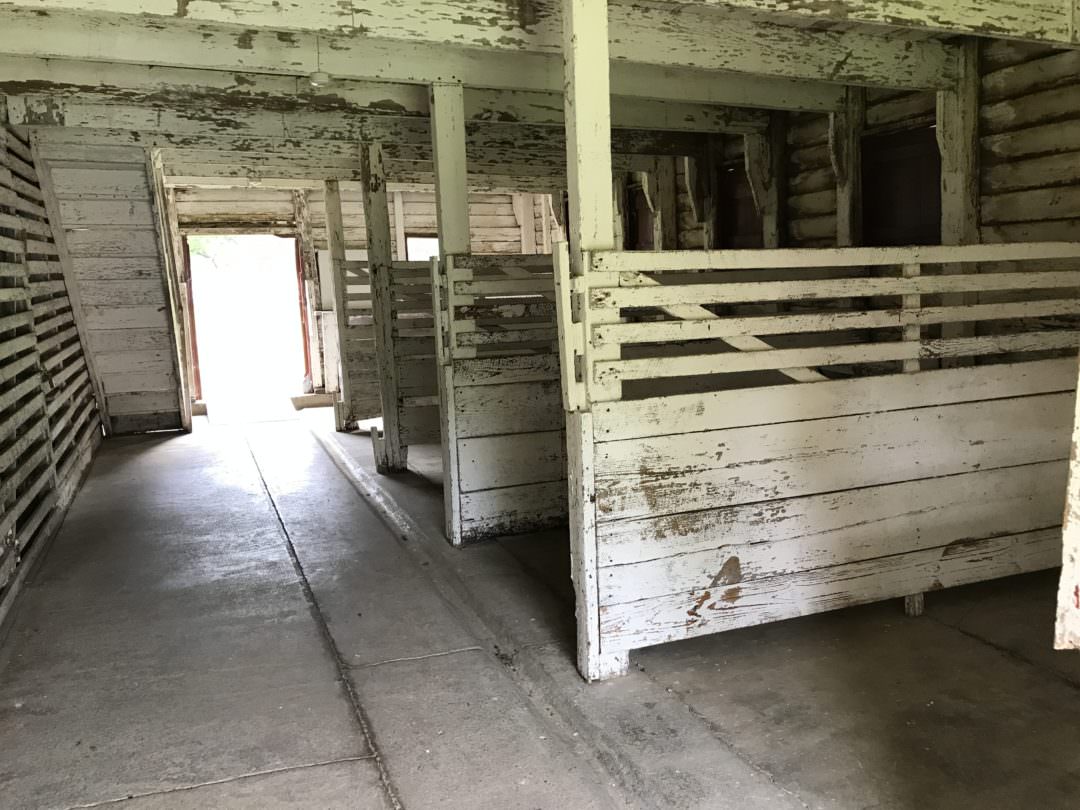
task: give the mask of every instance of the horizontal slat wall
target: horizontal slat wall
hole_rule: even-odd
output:
[[[97,405],[64,276],[30,146],[19,134],[0,125],[0,619],[6,612],[17,589],[19,565],[35,550],[38,539],[54,529],[73,496],[102,434]]]
[[[1080,244],[1048,243],[954,247],[714,252],[593,252],[584,276],[570,279],[568,257],[558,254],[559,316],[565,350],[563,384],[564,400],[587,432],[570,462],[584,482],[576,524],[585,527],[590,550],[574,573],[587,584],[578,611],[598,628],[598,655],[616,655],[637,647],[1054,566],[1060,562],[1061,526],[1080,334],[1069,322],[1080,310],[1080,270],[1058,269],[1080,259]],[[974,336],[939,338],[933,330],[941,324],[979,324]],[[1058,329],[1027,330],[1025,318],[1036,315],[1058,323]],[[662,396],[672,379],[696,381],[688,390]],[[841,296],[861,303],[839,313],[826,305]],[[855,366],[861,376],[845,379],[834,364]],[[583,672],[601,672],[597,662],[585,660]],[[772,348],[740,343],[767,338]],[[963,366],[941,367],[945,359],[960,358]],[[777,373],[797,380],[777,385]]]
[[[470,230],[472,250],[478,253],[516,254],[521,252],[521,231],[515,216],[512,194],[471,193],[469,197],[470,205]],[[409,236],[436,236],[435,194],[425,192],[402,192],[405,234]],[[346,247],[350,249],[364,249],[368,243],[361,191],[343,187],[341,194]],[[310,191],[311,224],[315,242],[321,249],[326,246],[326,220],[324,194],[321,190]],[[397,243],[394,207],[390,205],[390,213],[393,255],[401,256]]]
[[[1053,566],[1059,561],[1060,532],[1076,363],[1054,359],[1026,365],[942,370],[916,375],[808,384],[799,390],[760,389],[769,401],[796,397],[814,402],[810,413],[789,412],[789,421],[766,423],[752,410],[757,401],[728,391],[697,398],[692,407],[708,427],[700,432],[656,435],[646,415],[653,402],[609,403],[598,412],[596,457],[598,573],[601,633],[614,649],[627,649],[855,604]],[[620,424],[638,426],[642,435],[630,437]],[[622,438],[605,441],[613,429]]]
[[[564,420],[560,399],[558,357],[554,349],[555,332],[552,267],[550,256],[489,257],[451,256],[443,273],[436,273],[444,425],[445,491],[449,537],[455,545],[500,535],[520,533],[562,524],[566,519],[566,470]]]
[[[50,172],[75,281],[78,286],[91,355],[104,392],[113,434],[182,428],[178,375],[162,257],[155,228],[145,151],[137,147],[114,147],[65,144],[55,131],[47,141],[39,142],[40,170]]]

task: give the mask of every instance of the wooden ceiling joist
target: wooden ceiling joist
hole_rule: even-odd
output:
[[[92,103],[162,108],[197,104],[220,114],[222,120],[235,112],[309,112],[407,117],[429,117],[427,89],[418,85],[340,79],[325,87],[313,88],[306,78],[261,74],[7,56],[0,55],[0,94],[18,96],[23,94]],[[618,96],[612,98],[613,128],[736,133],[762,130],[767,124],[767,113],[756,109]],[[466,121],[564,126],[563,102],[561,94],[467,88],[465,93]]]
[[[339,4],[327,2],[285,4],[267,0],[200,2],[101,0],[24,0],[21,6],[0,6],[0,52],[18,55],[297,75],[321,71],[340,77],[411,83],[459,82],[467,86],[557,92],[562,90],[562,35],[558,0],[534,0],[523,22],[513,6],[493,0],[473,0],[445,6],[377,0],[365,4],[362,24],[341,24]],[[611,35],[612,95],[638,95],[637,91],[622,84],[622,64],[650,65],[648,95],[695,101],[690,76],[671,75],[674,68],[722,71],[782,79],[919,89],[942,89],[956,80],[957,49],[938,40],[873,35],[858,31],[816,30],[736,19],[691,7],[675,13],[666,8],[619,2],[608,5]],[[330,14],[339,20],[331,29],[349,31],[348,35],[326,33],[318,15]]]

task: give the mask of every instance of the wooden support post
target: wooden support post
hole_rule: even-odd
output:
[[[318,390],[324,387],[321,338],[315,311],[320,308],[321,303],[315,246],[311,226],[309,192],[305,190],[294,190],[293,197],[295,230],[300,258],[303,284],[304,304],[307,312],[308,342],[311,352],[311,381],[313,390]]]
[[[436,213],[441,256],[470,253],[468,198],[463,90],[461,84],[433,84],[430,89],[431,131],[435,169]]]
[[[979,216],[979,128],[980,78],[977,40],[968,39],[960,47],[959,75],[956,87],[937,93],[937,136],[941,159],[941,243],[946,246],[980,243]],[[975,336],[975,325],[971,323],[942,324],[941,335],[943,339]],[[943,305],[978,304],[979,297],[977,292],[944,296]],[[963,272],[962,265],[943,265],[942,272],[946,274]],[[970,359],[965,362],[948,357],[941,362],[946,367],[972,363]]]
[[[662,156],[656,159],[655,185],[657,200],[656,206],[660,221],[660,240],[657,244],[657,250],[677,250],[678,231],[676,165],[674,157]]]
[[[405,218],[403,196],[402,191],[395,191],[392,196],[394,216],[395,256],[400,261],[408,261],[407,240],[407,236],[405,226]]]
[[[344,431],[356,420],[352,415],[352,385],[348,372],[349,357],[348,352],[347,278],[345,241],[339,181],[328,179],[325,183],[325,201],[328,245],[332,269],[332,290],[338,338],[340,371],[339,376],[339,401],[335,403],[335,421],[337,430]]]
[[[150,186],[150,195],[157,240],[165,271],[166,297],[169,305],[171,330],[174,341],[173,359],[178,381],[178,401],[182,428],[189,433],[192,428],[192,402],[189,373],[193,366],[184,315],[184,303],[187,297],[181,295],[179,274],[184,264],[176,260],[179,252],[180,236],[175,206],[170,208],[167,204],[160,150],[153,150],[147,155],[146,169]]]
[[[444,303],[449,307],[452,290],[442,285],[442,274],[452,263],[452,255],[469,253],[471,248],[469,225],[466,149],[463,90],[461,84],[433,84],[430,89],[431,130],[435,175],[436,212],[441,261],[433,263],[433,299],[436,321],[441,324],[436,334],[436,340],[443,341],[453,323],[452,312],[439,312]],[[460,474],[458,464],[455,389],[455,366],[452,355],[453,345],[447,345],[442,349],[439,370],[439,394],[443,468],[445,521],[447,536],[454,546],[462,543],[460,513]]]
[[[587,251],[615,249],[611,135],[607,4],[590,0],[563,0],[564,103],[568,164],[570,258],[573,275],[584,274]],[[600,640],[599,585],[597,578],[593,429],[590,405],[586,396],[585,412],[568,413],[566,424],[572,576],[575,583],[579,670],[586,679],[593,680],[625,673],[630,665],[627,650],[604,650]]]
[[[577,273],[581,273],[581,251],[615,249],[611,192],[612,180],[609,62],[607,5],[589,0],[563,0],[564,70],[564,106],[568,163],[569,211],[568,235],[571,246],[571,260]]]
[[[782,182],[784,173],[785,149],[786,144],[783,118],[781,114],[773,114],[770,118],[770,126],[766,132],[751,133],[744,136],[744,147],[745,167],[754,201],[762,221],[762,246],[766,249],[780,248],[782,225],[780,220]]]
[[[1063,529],[1063,564],[1058,592],[1056,629],[1054,645],[1055,649],[1080,649],[1080,455],[1075,450],[1071,455]],[[1080,447],[1080,401],[1075,411],[1072,439],[1072,448]]]
[[[861,140],[865,122],[865,92],[862,88],[848,87],[846,93],[843,108],[830,116],[829,140],[833,167],[837,184],[837,246],[842,247],[858,246],[862,241],[862,225]]]
[[[925,596],[922,592],[904,596],[904,610],[906,615],[910,617],[917,617],[923,615]],[[903,312],[917,311],[921,305],[921,295],[902,295],[901,306]],[[914,323],[903,327],[903,341],[921,342],[921,325]],[[902,278],[915,278],[921,274],[921,266],[917,264],[906,264],[901,267]],[[908,373],[918,373],[921,369],[921,361],[917,359],[903,360],[903,372]]]
[[[377,470],[384,474],[407,471],[407,448],[401,441],[399,371],[394,355],[393,336],[394,325],[391,294],[392,252],[389,207],[381,144],[361,144],[361,178],[368,247],[368,270],[371,287],[376,360],[378,370],[383,424],[382,431],[372,428],[372,436]]]

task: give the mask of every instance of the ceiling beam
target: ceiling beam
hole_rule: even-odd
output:
[[[532,0],[530,20],[522,21],[509,4],[487,0],[461,0],[441,13],[438,5],[375,0],[365,4],[362,21],[348,28],[349,36],[319,33],[304,29],[302,20],[337,3],[287,4],[264,0],[171,3],[167,14],[162,2],[125,2],[121,0],[84,0],[93,9],[134,11],[145,16],[55,10],[80,4],[64,0],[27,2],[31,7],[0,6],[0,51],[15,55],[42,56],[304,75],[321,70],[340,77],[419,83],[458,81],[468,86],[558,92],[562,90],[561,25],[555,0]],[[707,11],[681,10],[677,13],[645,4],[610,4],[612,94],[628,94],[619,79],[621,63],[717,70],[777,78],[917,89],[941,89],[955,82],[958,55],[953,47],[934,40],[908,40],[901,36],[873,36],[856,31],[812,30],[730,18]],[[657,72],[658,92],[667,98],[690,100],[666,74]],[[275,28],[251,27],[274,22]]]
[[[81,96],[26,95],[8,97],[8,116],[16,126],[67,128],[131,133],[116,145],[168,146],[217,148],[214,144],[229,141],[237,151],[270,151],[256,143],[301,146],[316,141],[356,144],[362,141],[383,143],[389,158],[408,153],[416,159],[430,159],[431,141],[429,119],[316,111],[218,110],[191,104],[98,102]],[[467,131],[470,156],[494,152],[561,165],[565,163],[564,132],[546,125],[492,123],[484,120],[468,122]],[[613,132],[613,149],[618,153],[693,155],[704,149],[705,137],[703,133],[621,129]]]
[[[1076,31],[1077,4],[1068,0],[920,0],[826,0],[819,2],[803,0],[657,0],[681,8],[688,6],[754,15],[754,19],[833,21],[911,29],[953,35],[973,35],[1023,40],[1066,47],[1076,46],[1080,40]]]
[[[217,110],[309,111],[428,117],[428,94],[422,85],[339,79],[325,87],[313,88],[307,78],[260,74],[0,55],[0,96],[28,94],[155,106],[206,104]],[[616,128],[738,133],[764,130],[768,114],[761,110],[620,96],[611,98]],[[466,89],[466,120],[563,126],[562,94],[504,90]]]

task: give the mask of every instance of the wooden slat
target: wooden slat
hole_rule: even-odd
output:
[[[1073,397],[1071,392],[887,412],[869,420],[856,415],[821,420],[604,443],[597,446],[596,463],[598,520],[607,521],[793,497],[1003,467],[1066,459]]]
[[[975,356],[1016,352],[1029,352],[1080,347],[1080,330],[1061,330],[968,338],[960,338],[791,349],[776,349],[742,353],[709,354],[601,362],[594,365],[594,379],[600,383],[615,381],[783,369],[806,366],[811,367],[933,358]]]
[[[1075,288],[1080,287],[1080,272],[1074,271],[1021,273],[986,273],[966,275],[921,276],[912,278],[865,278],[809,280],[785,282],[739,282],[637,287],[628,279],[631,286],[591,289],[590,301],[593,308],[642,308],[691,304],[769,302],[805,300],[820,300],[853,297],[920,295],[962,292]]]

